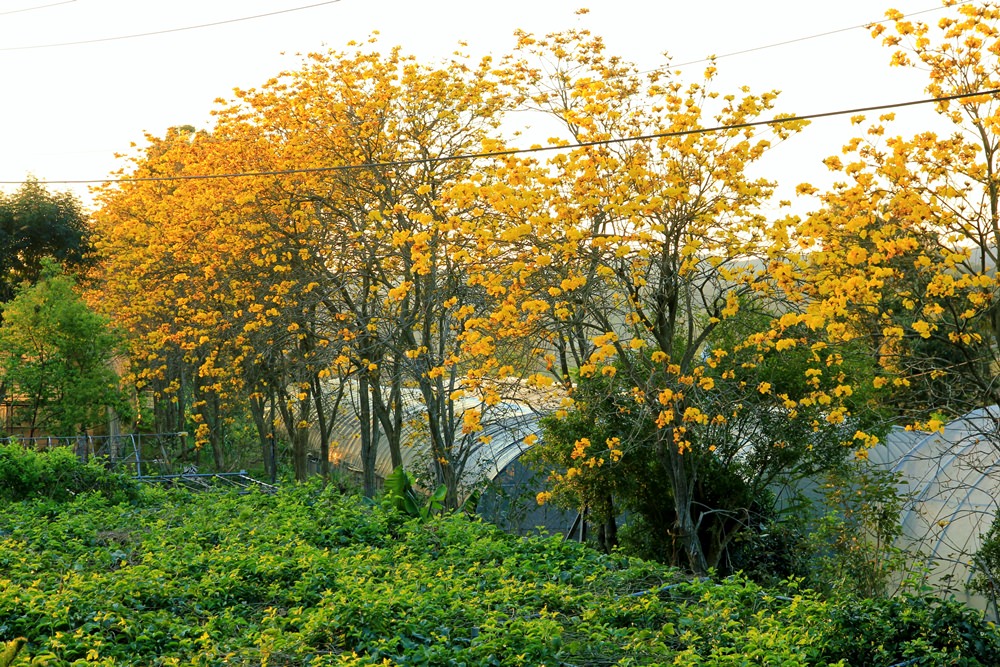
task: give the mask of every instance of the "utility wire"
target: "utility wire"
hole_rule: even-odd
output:
[[[611,145],[617,145],[659,139],[704,134],[765,126],[772,126],[801,121],[808,121],[838,116],[854,115],[949,101],[1000,94],[1000,87],[989,90],[850,109],[809,114],[711,127],[558,145],[540,146],[425,158],[324,167],[215,174],[112,178],[77,180],[43,180],[48,184],[94,184],[183,181],[273,176],[367,170],[403,167],[425,164],[433,164],[465,160],[501,157]],[[0,181],[0,185],[23,185],[26,181]]]
[[[889,20],[885,18],[865,23],[792,39],[717,55],[665,66],[644,72],[645,73],[668,70],[675,68],[680,68],[691,65],[715,61],[725,58],[746,54],[833,35],[853,31],[859,29],[867,29],[874,25]],[[907,18],[927,13],[939,11],[952,7],[970,3],[973,0],[960,0],[952,5],[942,6],[911,12],[905,15]]]
[[[70,4],[77,0],[62,0],[64,1],[40,5],[24,8],[0,12],[0,15],[7,15],[28,12],[52,7],[61,5]]]
[[[341,0],[328,0],[319,3],[262,14],[185,27],[128,35],[69,42],[13,47],[0,47],[0,52],[61,47],[122,40],[172,33],[233,23],[298,11],[336,3]],[[695,60],[665,66],[642,72],[640,74],[682,67],[792,44],[872,26],[882,20],[870,22],[811,35]],[[128,179],[105,179],[101,180],[72,180],[46,181],[55,184],[77,184],[119,182],[128,182]],[[215,178],[288,173],[308,173],[293,170],[285,172],[260,172],[213,176],[191,177],[186,178]],[[853,113],[851,110],[814,115],[796,117],[800,119],[812,119]],[[14,13],[75,2],[75,0],[64,0],[52,4],[0,13]],[[913,12],[905,16],[913,16],[938,11],[948,7],[942,6]],[[553,150],[561,147],[545,147],[538,149],[521,149],[496,155],[513,154],[535,150]],[[453,156],[445,159],[461,159],[490,156],[494,154],[478,154],[466,156]],[[920,100],[913,102],[903,103],[899,106],[929,103],[936,100]],[[950,6],[968,4],[973,0],[959,0]],[[896,108],[894,104],[883,107],[873,107],[869,110]],[[22,184],[18,181],[0,181],[0,184]],[[767,124],[766,120],[755,124]],[[943,98],[939,101],[958,98]],[[590,144],[579,144],[580,148]],[[641,140],[641,136],[631,140]],[[619,142],[629,139],[613,140]],[[357,165],[359,169],[365,165]]]
[[[320,3],[263,14],[198,25],[137,34],[70,42],[14,47],[0,47],[0,52],[9,51],[52,48],[121,40],[178,32],[249,20],[302,10],[335,3],[341,0],[330,0]],[[848,27],[727,53],[706,58],[698,59],[647,70],[638,74],[643,74],[688,66],[787,45],[868,27],[881,21],[880,20]],[[63,0],[63,1],[40,6],[7,12],[0,12],[0,15],[26,11],[75,2],[77,0]],[[938,11],[947,7],[942,6],[913,12],[906,15],[913,16]],[[954,6],[967,4],[973,0],[959,0]]]
[[[56,43],[51,43],[0,48],[0,52],[45,49],[124,40],[166,34],[222,25],[283,14],[335,3],[341,0],[327,0],[329,1],[256,15],[191,26],[118,36]],[[746,49],[665,66],[646,71],[645,73],[692,65],[768,49],[868,27],[886,20],[881,19],[862,24]],[[75,2],[75,0],[63,0],[63,1],[35,7],[0,13],[0,15],[10,14]],[[909,13],[907,16],[914,16],[947,8],[942,6]],[[960,0],[952,6],[967,4],[973,0]]]
[[[65,42],[9,47],[0,47],[0,52],[31,50],[83,45],[132,39],[167,34],[212,27],[279,15],[304,10],[337,3],[341,0],[328,0],[323,2],[260,14],[212,22],[203,24],[118,36]]]

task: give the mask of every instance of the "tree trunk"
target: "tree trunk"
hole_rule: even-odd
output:
[[[291,398],[286,391],[282,389],[277,397],[277,405],[292,445],[292,460],[295,477],[297,481],[305,481],[308,477],[307,460],[308,428],[299,428],[299,425],[307,420],[308,416],[309,397],[299,402],[299,410],[297,416],[291,404]]]
[[[220,401],[218,395],[213,392],[211,392],[208,399],[210,423],[210,443],[212,450],[214,466],[217,472],[221,472],[226,469],[224,449],[224,443],[223,420],[220,414]]]
[[[457,509],[459,492],[458,485],[458,476],[452,464],[452,459],[454,454],[453,441],[454,431],[447,428],[455,422],[448,414],[442,414],[442,408],[447,403],[443,399],[437,399],[428,383],[421,381],[421,387],[427,408],[428,426],[431,450],[433,460],[432,464],[438,484],[445,484],[447,491],[445,502],[445,507],[450,510]],[[448,400],[447,405],[450,410],[454,409],[453,404]]]
[[[273,421],[275,417],[274,410],[274,392],[270,391],[270,397],[257,396],[250,398],[250,411],[258,436],[263,466],[265,475],[274,483],[277,475],[276,464],[275,437]],[[270,420],[267,408],[268,400],[271,405]]]
[[[708,565],[697,530],[697,525],[693,517],[694,493],[696,478],[695,472],[688,469],[688,461],[673,442],[673,429],[664,429],[658,430],[658,442],[661,464],[664,465],[671,481],[675,513],[675,519],[672,534],[675,544],[675,554],[678,547],[682,551],[674,565],[687,566],[695,575],[704,576],[708,571]]]
[[[374,498],[377,493],[376,482],[376,471],[377,451],[379,435],[378,420],[373,418],[371,407],[372,398],[368,376],[362,375],[359,380],[358,394],[361,443],[361,452],[363,484],[363,492],[366,498]]]
[[[296,428],[293,437],[293,466],[296,481],[303,482],[307,480],[309,472],[308,467],[307,453],[308,437],[309,432],[307,428]]]
[[[376,387],[375,401],[373,401],[374,410],[385,434],[393,469],[403,465],[401,449],[401,440],[403,413],[405,408],[402,404],[401,387],[401,365],[399,361],[394,361],[389,398],[387,402],[383,398],[380,388]]]
[[[296,481],[302,482],[307,480],[309,475],[308,466],[308,443],[310,431],[308,425],[310,409],[310,397],[299,400],[299,413],[294,432],[293,443],[293,462]]]

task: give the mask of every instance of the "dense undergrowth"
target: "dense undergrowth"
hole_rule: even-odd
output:
[[[1000,636],[976,614],[955,604],[911,596],[888,600],[824,599],[788,584],[783,591],[767,590],[745,580],[691,581],[676,571],[650,563],[605,555],[559,538],[516,538],[460,515],[424,521],[408,520],[391,508],[314,486],[297,486],[272,495],[145,489],[129,500],[114,494],[80,493],[63,502],[42,496],[0,506],[0,639],[27,638],[27,645],[13,664],[186,665],[649,665],[793,665],[1000,664]]]
[[[69,447],[56,447],[49,451],[40,452],[24,447],[16,442],[0,443],[0,503],[30,499],[48,499],[58,501],[66,501],[81,493],[94,492],[114,502],[136,501],[139,497],[139,482],[127,475],[110,470],[98,461],[81,462]]]

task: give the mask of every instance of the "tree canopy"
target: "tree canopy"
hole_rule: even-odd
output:
[[[23,286],[12,300],[2,306],[3,320],[0,326],[0,385],[12,403],[18,403],[17,419],[27,425],[29,438],[39,429],[49,435],[70,436],[86,433],[95,426],[107,424],[109,407],[127,415],[128,405],[119,386],[119,379],[111,364],[118,351],[120,340],[110,328],[107,318],[92,311],[74,291],[74,282],[50,261],[43,261],[42,273],[37,284]]]
[[[0,304],[10,300],[22,282],[35,282],[41,277],[43,260],[46,256],[71,265],[81,263],[86,253],[88,235],[85,216],[78,200],[70,193],[51,193],[36,180],[30,179],[12,194],[0,193]]]

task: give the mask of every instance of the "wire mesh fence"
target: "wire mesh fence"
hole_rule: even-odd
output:
[[[70,447],[82,461],[97,459],[106,461],[110,466],[126,470],[137,476],[174,474],[179,463],[174,460],[187,434],[183,432],[169,433],[142,433],[103,435],[82,435],[65,437],[49,436],[16,436],[0,438],[0,443],[17,443],[40,452],[60,447]]]
[[[189,488],[197,490],[224,486],[273,492],[277,487],[252,478],[245,469],[237,472],[199,472],[198,467],[182,457],[188,433],[183,432],[167,433],[142,433],[107,435],[83,435],[67,437],[45,436],[26,437],[18,436],[0,438],[0,444],[17,443],[24,447],[42,451],[63,447],[71,448],[81,461],[99,460],[114,468],[128,472],[144,482]]]

